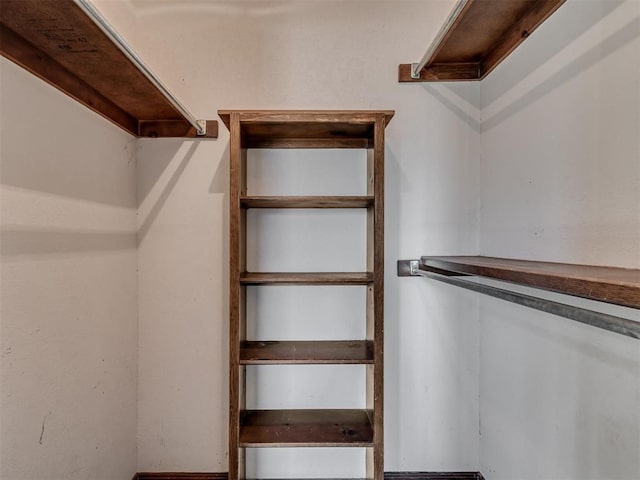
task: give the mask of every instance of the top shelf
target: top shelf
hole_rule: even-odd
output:
[[[425,266],[448,272],[481,276],[594,300],[640,309],[640,270],[621,268],[531,261],[475,256],[438,257],[426,256],[420,259]]]
[[[238,113],[240,118],[242,148],[369,148],[373,146],[374,125],[377,114],[384,115],[385,127],[394,115],[394,111],[345,110],[339,111],[317,111],[243,110],[220,110],[218,113],[225,125],[230,129],[231,113]]]
[[[73,0],[44,1],[40,0],[1,0],[0,5],[0,48],[1,54],[133,135],[141,137],[197,137],[196,131],[186,119],[167,99],[163,94]],[[218,133],[217,121],[207,121],[207,134],[197,138],[216,138]]]
[[[417,82],[482,80],[541,24],[567,0],[460,0],[456,13],[451,16],[430,48],[425,66],[420,72],[420,78],[411,78],[411,64],[400,64],[399,69],[399,82]]]

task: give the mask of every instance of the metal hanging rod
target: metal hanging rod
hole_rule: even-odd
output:
[[[436,280],[531,308],[556,315],[633,338],[640,339],[640,322],[635,321],[608,314],[524,294],[466,280],[459,278],[470,275],[457,274],[432,268],[424,265],[418,260],[410,260],[408,276],[419,276],[431,278]],[[407,272],[401,275],[406,276]]]
[[[430,60],[446,34],[457,19],[469,0],[458,0],[445,22],[442,26],[426,52],[423,56],[419,63],[411,63],[411,78],[416,79],[420,79],[420,73]]]
[[[202,136],[206,135],[206,120],[197,120],[187,109],[158,78],[146,64],[142,60],[126,41],[119,34],[98,10],[93,5],[90,0],[74,0],[74,3],[84,11],[88,16],[113,42],[123,53],[143,74],[161,93],[166,99],[185,119],[190,124],[195,128],[198,136]]]

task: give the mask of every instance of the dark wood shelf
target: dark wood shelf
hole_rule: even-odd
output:
[[[1,0],[0,5],[0,54],[57,88],[134,136],[153,137],[197,137],[195,130],[164,96],[81,9],[71,0],[44,1],[40,0]],[[207,135],[199,138],[216,138],[218,134],[218,121],[207,121]]]
[[[373,205],[374,201],[374,196],[244,196],[240,198],[241,207],[246,208],[292,208],[307,209],[311,208],[315,209],[354,208],[367,208]]]
[[[373,341],[361,341],[243,341],[240,348],[240,364],[250,365],[255,364],[373,364]]]
[[[246,148],[372,148],[374,140],[374,126],[377,112],[367,111],[314,111],[242,110],[234,111],[240,115],[241,129],[241,147]],[[218,114],[229,129],[232,111],[220,110]],[[394,115],[394,111],[382,111],[385,117],[385,126]]]
[[[437,257],[425,256],[420,259],[425,266],[445,271],[471,275],[476,275],[589,299],[640,309],[640,269],[633,269],[519,260],[476,256]]]
[[[242,411],[240,415],[240,426],[239,443],[243,447],[371,447],[373,443],[373,430],[370,417],[370,413],[366,410],[250,410]]]
[[[437,45],[417,79],[411,78],[411,64],[403,64],[399,65],[399,82],[419,82],[477,80],[483,79],[536,29],[567,0],[468,0]]]
[[[369,272],[318,272],[314,273],[306,272],[264,272],[258,273],[246,272],[240,275],[240,283],[246,285],[366,285],[373,282],[373,274]]]

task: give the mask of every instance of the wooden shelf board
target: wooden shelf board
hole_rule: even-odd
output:
[[[260,273],[248,272],[240,274],[240,283],[246,285],[366,285],[373,282],[373,274],[369,272],[279,272],[264,272]]]
[[[468,0],[465,6],[442,38],[422,71],[419,79],[411,78],[411,64],[402,64],[399,68],[399,82],[410,82],[480,80],[486,76],[518,46],[541,24],[567,0]]]
[[[373,364],[373,341],[248,341],[242,342],[240,352],[240,364],[250,365],[255,364]]]
[[[374,124],[377,113],[384,113],[386,125],[394,115],[394,111],[290,111],[268,110],[220,110],[218,114],[229,129],[231,113],[236,112],[240,115],[241,133],[241,143],[243,148],[368,148],[373,146]]]
[[[373,430],[370,418],[370,413],[366,410],[344,409],[340,410],[250,410],[242,411],[240,417],[240,447],[371,447],[373,443]]]
[[[430,267],[465,274],[481,276],[594,300],[640,309],[640,269],[627,269],[623,268],[531,261],[477,256],[427,257],[420,258],[423,264]]]
[[[373,205],[374,201],[374,196],[245,196],[240,198],[241,207],[246,208],[350,208],[367,208]]]
[[[165,136],[196,137],[195,130],[144,75],[72,0],[45,1],[39,0],[1,0],[0,5],[0,54],[57,88],[134,136],[161,137]],[[216,138],[218,134],[218,121],[207,121],[207,136],[197,138]]]

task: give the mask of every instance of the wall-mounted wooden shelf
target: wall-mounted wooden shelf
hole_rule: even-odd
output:
[[[134,136],[143,137],[196,137],[196,131],[180,112],[171,104],[159,90],[73,0],[1,0],[0,5],[0,52],[4,56],[65,93]],[[216,138],[218,134],[218,121],[207,121],[206,135],[197,138]]]
[[[398,276],[425,277],[544,312],[640,340],[640,314],[628,318],[568,302],[557,301],[540,295],[519,292],[467,278],[472,275],[520,285],[632,308],[640,309],[640,269],[581,265],[474,256],[432,257],[427,255],[419,260],[398,260]]]
[[[438,257],[426,256],[420,258],[423,265],[445,271],[463,274],[481,276],[594,300],[640,309],[640,270],[610,267],[518,260],[477,256],[464,256]]]
[[[240,201],[242,208],[285,208],[306,209],[311,208],[315,209],[354,208],[368,208],[374,205],[374,196],[241,196]]]
[[[435,42],[429,50],[430,54],[426,62],[425,67],[421,69],[419,78],[411,78],[411,64],[400,64],[399,69],[399,82],[423,82],[480,80],[484,78],[554,12],[563,4],[566,0],[467,0],[463,0],[457,14],[450,18],[447,23],[448,27],[436,38]]]
[[[366,285],[373,282],[374,278],[373,273],[369,272],[258,272],[245,272],[240,275],[240,283],[244,285]]]

